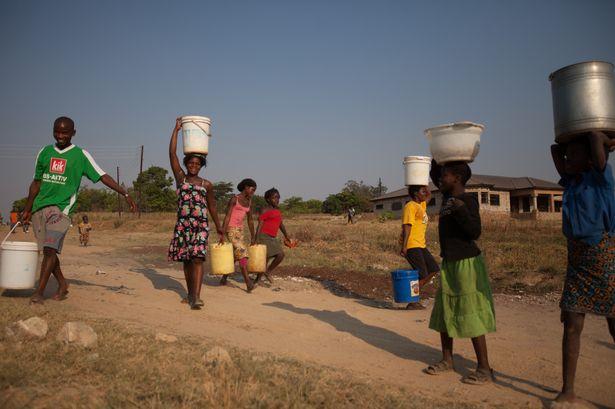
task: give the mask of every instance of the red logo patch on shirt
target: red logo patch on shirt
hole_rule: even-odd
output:
[[[64,174],[66,166],[66,159],[56,158],[51,158],[49,171],[52,173],[59,174]]]

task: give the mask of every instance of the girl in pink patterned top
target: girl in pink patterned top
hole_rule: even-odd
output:
[[[250,232],[250,242],[254,244],[255,238],[254,224],[251,209],[251,200],[256,190],[257,185],[254,180],[248,178],[242,180],[237,187],[240,193],[230,199],[223,225],[223,229],[233,246],[235,261],[239,262],[241,272],[247,287],[247,291],[250,292],[255,288],[247,272],[248,250],[244,242],[244,231],[243,229],[244,219],[247,219]],[[228,275],[224,275],[219,283],[226,285]]]

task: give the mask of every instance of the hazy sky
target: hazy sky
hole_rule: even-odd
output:
[[[0,122],[0,170],[5,176],[0,184],[0,209],[5,215],[12,200],[25,196],[34,168],[34,156],[41,146],[52,142],[52,121],[63,114],[74,118],[78,132],[73,142],[90,150],[102,168],[112,175],[119,164],[123,181],[133,181],[138,170],[138,147],[145,144],[145,164],[168,167],[167,146],[175,116],[193,114],[210,116],[214,121],[206,179],[238,182],[244,176],[256,179],[261,194],[272,185],[280,188],[283,197],[322,198],[338,191],[349,178],[376,184],[379,176],[391,190],[403,186],[402,156],[429,153],[423,129],[438,124],[468,119],[485,125],[480,154],[472,169],[477,173],[556,179],[548,148],[553,138],[549,73],[565,65],[589,59],[615,61],[615,1],[608,1],[315,1],[100,1],[6,1],[0,7]]]

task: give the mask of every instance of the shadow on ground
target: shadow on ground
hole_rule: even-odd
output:
[[[141,274],[148,279],[156,290],[165,290],[172,291],[179,295],[182,298],[188,295],[185,289],[183,284],[173,277],[169,275],[161,273],[155,269],[151,268],[142,267],[140,268],[131,268],[129,271]]]
[[[132,295],[131,292],[135,288],[130,288],[123,285],[115,286],[101,284],[93,283],[87,281],[76,279],[68,279],[67,277],[66,281],[71,285],[81,286],[96,287],[104,288],[106,290],[114,292],[128,295]],[[70,286],[69,289],[70,292]]]
[[[603,341],[597,341],[598,344],[603,346],[609,349],[614,350],[615,350],[615,343],[611,343]]]
[[[441,359],[441,351],[430,346],[418,343],[387,329],[372,325],[366,324],[342,310],[338,311],[322,310],[307,308],[300,308],[288,303],[278,302],[271,302],[262,305],[285,310],[298,314],[309,315],[332,326],[338,331],[347,333],[377,348],[381,349],[401,358],[421,362],[427,365],[433,364]],[[528,390],[523,386],[528,386],[553,394],[558,393],[555,389],[536,382],[496,371],[496,384],[513,390],[517,392],[539,398],[545,407],[549,407],[552,397],[547,397]],[[476,368],[475,362],[455,354],[455,371],[464,377]]]
[[[35,290],[33,289],[23,289],[19,290],[11,289],[6,289],[2,291],[2,297],[17,298],[24,298],[31,297],[33,294]]]

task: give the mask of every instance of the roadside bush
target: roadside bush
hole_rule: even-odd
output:
[[[387,221],[388,220],[393,220],[394,218],[394,213],[390,211],[386,211],[382,213],[381,213],[378,219],[379,221],[379,222],[383,223]]]

